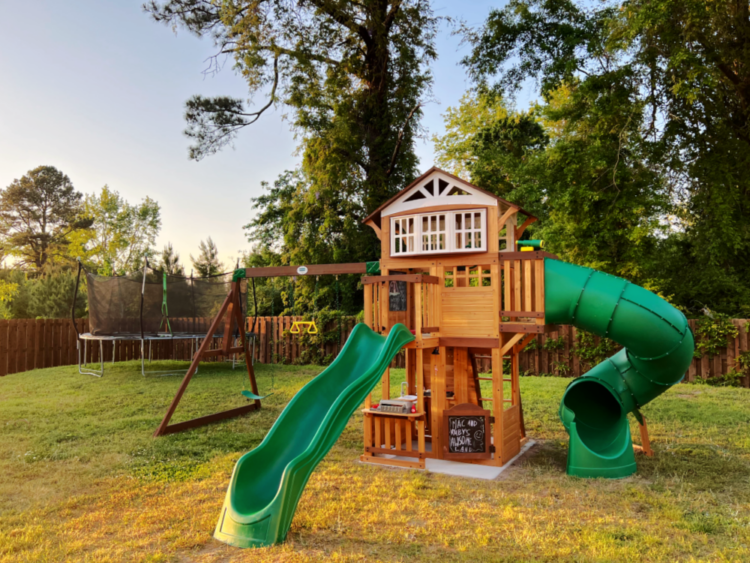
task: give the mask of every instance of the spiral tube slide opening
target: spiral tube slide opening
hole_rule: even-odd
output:
[[[636,468],[627,416],[652,400],[682,379],[693,357],[694,339],[684,315],[660,297],[623,279],[588,268],[545,258],[545,297],[546,323],[569,324],[603,337],[607,337],[624,346],[622,350],[593,368],[568,386],[560,406],[560,418],[570,435],[567,474],[583,477],[623,478],[634,473]]]

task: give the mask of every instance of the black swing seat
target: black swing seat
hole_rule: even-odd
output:
[[[266,395],[262,396],[257,395],[248,390],[244,390],[240,393],[249,399],[254,400],[262,400],[274,394],[273,392]]]

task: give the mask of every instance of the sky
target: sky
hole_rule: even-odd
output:
[[[248,99],[248,90],[243,80],[232,71],[230,62],[217,76],[205,77],[206,59],[214,53],[212,42],[152,21],[142,10],[142,2],[101,0],[11,2],[0,0],[0,189],[39,165],[53,165],[68,175],[77,190],[85,194],[97,192],[106,184],[133,204],[149,196],[161,205],[162,226],[156,248],[171,241],[189,272],[191,252],[195,257],[200,241],[211,235],[228,270],[241,253],[250,249],[243,228],[254,216],[250,199],[262,194],[261,181],[273,181],[281,172],[296,166],[295,141],[281,108],[265,113],[258,122],[242,131],[234,145],[198,162],[188,159],[189,140],[184,135],[184,103],[191,95],[227,95]],[[469,49],[444,24],[437,39],[439,59],[433,67],[435,102],[425,106],[423,124],[431,135],[443,132],[442,114],[472,85],[459,62]],[[469,2],[434,0],[435,14],[460,19],[473,26],[481,25],[491,8],[504,5],[503,0]],[[433,165],[433,143],[427,138],[416,147],[422,171]]]

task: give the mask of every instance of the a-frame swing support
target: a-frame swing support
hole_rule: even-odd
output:
[[[170,425],[170,421],[202,359],[206,357],[243,353],[253,396],[259,396],[252,360],[248,351],[244,320],[242,317],[240,301],[240,279],[246,278],[353,274],[364,274],[368,272],[368,263],[344,263],[337,264],[248,268],[236,270],[230,293],[227,296],[194,357],[190,366],[167,412],[153,436],[157,437],[199,427],[219,421],[239,416],[261,408],[261,399],[254,400],[248,405]],[[225,324],[223,346],[219,349],[210,349],[213,338],[223,320]],[[241,339],[241,347],[231,347],[232,319],[237,324]],[[372,262],[372,266],[378,269],[378,262]]]
[[[247,337],[244,328],[244,321],[240,301],[240,281],[234,281],[229,292],[198,350],[193,357],[192,362],[165,416],[153,436],[157,437],[179,432],[238,416],[260,409],[261,405],[260,400],[255,400],[247,405],[178,423],[169,425],[170,421],[202,359],[206,357],[239,353],[244,354],[245,363],[252,392],[257,396],[258,392],[257,384],[251,358],[248,352]],[[224,335],[222,348],[210,349],[213,338],[222,321],[224,322]],[[241,347],[231,347],[232,321],[237,325],[241,340]]]

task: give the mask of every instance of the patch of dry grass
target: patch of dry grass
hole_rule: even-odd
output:
[[[656,451],[655,459],[638,458],[639,474],[620,481],[586,480],[567,477],[564,472],[566,436],[555,415],[566,380],[547,378],[522,378],[528,433],[544,442],[500,480],[490,482],[405,470],[366,466],[356,461],[361,451],[361,415],[355,414],[335,447],[310,478],[285,545],[257,550],[240,550],[220,544],[211,538],[234,463],[245,450],[256,445],[284,404],[314,371],[287,367],[275,374],[279,400],[268,405],[267,412],[154,442],[149,436],[152,426],[129,422],[157,418],[176,380],[118,403],[104,419],[89,416],[78,441],[60,441],[54,454],[39,445],[48,443],[30,430],[55,427],[64,436],[75,423],[66,419],[85,412],[70,405],[90,402],[104,387],[83,385],[77,392],[83,396],[56,411],[44,411],[46,380],[77,382],[81,376],[58,369],[23,374],[23,387],[37,389],[18,403],[18,380],[0,380],[0,425],[13,426],[12,439],[0,435],[0,465],[3,501],[0,507],[0,562],[47,561],[414,561],[750,561],[750,444],[747,437],[750,391],[681,385],[645,409]],[[204,403],[195,402],[196,408],[219,402],[230,376],[220,369],[202,379]],[[132,374],[112,377],[108,384],[126,395]],[[21,461],[7,454],[29,448],[42,454],[37,460]],[[24,426],[18,422],[18,409],[39,422]],[[269,372],[259,366],[261,388],[269,387]],[[394,389],[402,374],[393,372]]]

